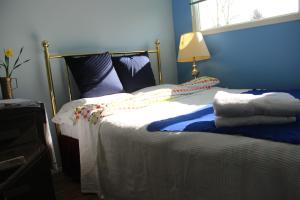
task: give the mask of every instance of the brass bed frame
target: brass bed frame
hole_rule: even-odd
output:
[[[52,115],[55,116],[57,112],[57,103],[55,93],[53,80],[51,66],[51,59],[57,59],[66,57],[71,56],[81,56],[96,55],[101,53],[102,52],[90,53],[85,53],[77,54],[79,53],[65,54],[50,54],[49,51],[49,46],[50,46],[48,41],[44,40],[42,43],[44,50],[45,63],[46,67],[48,83],[50,99],[51,101],[51,105]],[[128,55],[138,53],[142,53],[146,51],[149,53],[156,54],[157,61],[158,79],[158,84],[161,84],[163,81],[161,65],[160,46],[160,41],[156,39],[155,44],[155,49],[134,51],[122,52],[110,52],[111,55]],[[68,82],[68,89],[69,101],[72,101],[72,95],[71,82],[69,69],[67,65],[66,66],[66,71]],[[58,126],[56,126],[56,131],[58,136],[61,134]]]

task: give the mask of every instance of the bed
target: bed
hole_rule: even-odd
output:
[[[55,128],[57,135],[62,163],[63,172],[68,175],[75,180],[80,180],[80,164],[79,149],[78,136],[74,130],[73,126],[55,124]],[[75,53],[55,54],[49,53],[49,48],[50,44],[47,40],[43,40],[42,45],[44,50],[44,54],[48,85],[51,107],[52,116],[56,115],[58,111],[57,101],[55,89],[51,63],[55,60],[63,59],[69,56],[86,56],[97,55],[103,52]],[[142,53],[146,51],[150,54],[154,55],[156,63],[156,80],[157,84],[161,84],[163,81],[162,69],[161,68],[160,41],[156,40],[154,49],[139,50],[129,51],[118,51],[110,52],[113,56],[126,55],[132,55]],[[72,87],[72,82],[71,73],[68,66],[65,64],[65,75],[67,83],[68,99],[70,101],[76,99],[76,88]]]
[[[215,134],[206,132],[147,132],[147,126],[153,122],[190,113],[210,103],[217,91],[228,91],[234,93],[240,93],[246,91],[214,87],[188,95],[181,96],[175,99],[152,104],[136,109],[129,109],[114,113],[101,118],[101,123],[92,123],[84,118],[80,118],[74,124],[74,110],[79,106],[102,102],[110,102],[116,99],[121,102],[131,98],[135,95],[147,95],[160,90],[165,94],[177,87],[176,85],[164,84],[156,86],[148,87],[137,91],[131,94],[121,93],[101,97],[80,99],[65,104],[53,120],[60,125],[65,139],[79,142],[71,148],[77,148],[77,157],[80,153],[82,191],[100,194],[107,199],[194,199],[213,200],[222,199],[226,200],[279,199],[300,199],[300,146],[290,144],[234,135]],[[60,141],[62,154],[65,149]],[[46,64],[49,60],[46,53]]]

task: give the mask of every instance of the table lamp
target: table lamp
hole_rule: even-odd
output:
[[[193,62],[192,69],[192,77],[197,78],[199,74],[199,72],[197,68],[196,61],[205,60],[209,59],[210,58],[210,54],[208,50],[201,32],[189,32],[191,33],[186,33],[181,35],[179,47],[178,58],[178,62]]]

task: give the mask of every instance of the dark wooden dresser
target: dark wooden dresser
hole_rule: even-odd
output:
[[[56,199],[55,198],[50,168],[51,167],[49,153],[46,144],[44,134],[45,114],[44,107],[42,103],[26,100],[12,100],[12,103],[2,103],[6,101],[0,101],[0,200],[23,200],[28,199],[33,200],[37,199],[50,200]]]

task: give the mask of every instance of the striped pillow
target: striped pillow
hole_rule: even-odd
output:
[[[114,68],[112,63],[111,56],[108,52],[102,54],[87,56],[65,57],[65,60],[70,69],[77,84],[81,94],[81,98],[97,97],[102,96],[123,92],[123,87],[117,74]]]

